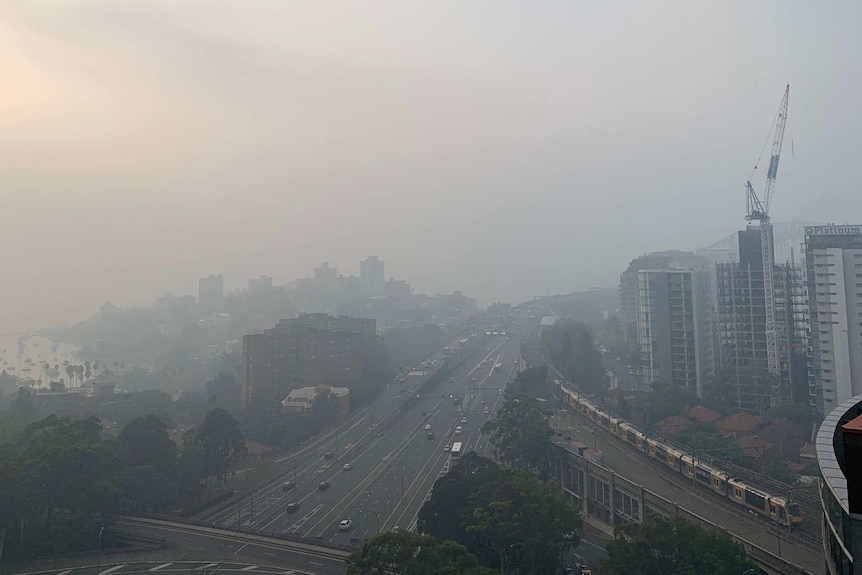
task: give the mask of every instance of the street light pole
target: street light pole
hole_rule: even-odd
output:
[[[97,575],[100,571],[101,565],[101,555],[100,557],[102,535],[105,527],[101,527],[99,531],[98,539],[97,556]]]

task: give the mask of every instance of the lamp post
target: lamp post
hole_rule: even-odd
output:
[[[100,557],[102,535],[105,527],[101,527],[99,531],[98,539],[97,556],[97,575],[100,571],[101,565],[101,555]]]

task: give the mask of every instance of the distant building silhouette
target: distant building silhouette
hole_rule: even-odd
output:
[[[253,278],[248,280],[248,290],[250,294],[255,294],[266,293],[272,290],[273,286],[273,281],[271,276],[266,276],[262,275],[258,278]]]
[[[205,278],[200,278],[199,282],[198,303],[205,309],[214,311],[222,305],[224,294],[223,274],[216,275],[212,274]]]
[[[384,294],[385,274],[385,263],[376,256],[373,255],[360,262],[360,277],[361,293],[362,297],[370,297],[381,296]]]

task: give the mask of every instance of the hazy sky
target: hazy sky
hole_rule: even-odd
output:
[[[81,319],[109,299],[120,305],[150,304],[159,292],[196,293],[198,276],[221,271],[229,288],[244,286],[248,277],[267,273],[279,283],[306,276],[323,259],[348,274],[358,274],[358,260],[375,253],[387,262],[387,274],[410,280],[418,292],[434,293],[463,289],[485,304],[614,284],[629,260],[646,251],[704,246],[744,225],[744,183],[757,159],[787,82],[791,83],[790,117],[772,218],[862,223],[862,195],[858,181],[862,67],[861,10],[859,2],[750,2],[405,1],[344,2],[269,0],[0,0],[0,262],[0,332]]]

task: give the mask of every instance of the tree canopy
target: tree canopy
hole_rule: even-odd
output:
[[[560,371],[575,385],[586,392],[601,395],[607,391],[607,385],[601,352],[595,347],[592,335],[588,327],[580,322],[570,321],[562,321],[543,331],[541,339],[542,349],[554,366]]]
[[[554,488],[543,484],[531,473],[502,469],[494,463],[473,453],[467,453],[448,473],[435,482],[431,497],[420,510],[418,520],[418,531],[433,536],[437,541],[452,540],[463,545],[478,558],[481,564],[490,568],[517,569],[525,573],[552,572],[558,565],[560,552],[572,545],[577,545],[581,522],[574,502]]]
[[[347,561],[349,575],[442,575],[492,575],[495,571],[478,565],[476,557],[468,552],[464,546],[450,541],[440,543],[430,536],[403,531],[380,534],[365,542],[361,550],[351,555]]]
[[[692,575],[706,573],[714,575],[738,575],[756,567],[745,555],[743,548],[732,540],[729,535],[705,530],[680,518],[665,518],[656,516],[639,525],[623,527],[619,530],[616,539],[607,545],[608,558],[601,563],[601,574],[606,575]]]
[[[544,478],[547,473],[553,431],[548,422],[548,414],[538,401],[527,396],[509,398],[496,413],[494,418],[485,423],[482,432],[490,434],[490,442],[495,448],[497,456],[507,466],[513,469],[535,472]]]

